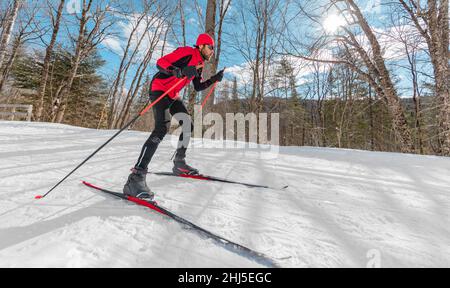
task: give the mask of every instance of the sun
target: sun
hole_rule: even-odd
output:
[[[333,14],[331,14],[326,17],[323,23],[323,27],[327,33],[334,33],[341,27],[345,25],[345,19],[341,16]]]

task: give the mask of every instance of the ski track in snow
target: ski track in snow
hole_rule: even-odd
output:
[[[378,251],[380,267],[450,267],[450,159],[442,157],[304,147],[282,147],[276,159],[266,160],[255,150],[237,149],[192,149],[188,155],[189,162],[206,174],[234,180],[277,187],[290,186],[284,190],[253,188],[230,184],[152,175],[148,175],[148,183],[157,194],[157,202],[172,212],[212,232],[271,257],[282,267],[366,267],[371,260],[371,251]],[[85,158],[116,132],[114,131],[94,130],[58,124],[0,121],[0,267],[263,267],[250,258],[231,252],[173,221],[148,210],[94,191],[81,184],[81,179],[120,192],[149,133],[125,131],[68,179],[45,199],[34,201],[34,196],[45,193]],[[153,171],[170,171],[172,166],[170,158],[174,150],[168,135],[157,152],[149,168]]]

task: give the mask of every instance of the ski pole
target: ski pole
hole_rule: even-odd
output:
[[[215,89],[218,83],[218,81],[216,81],[213,85],[213,87],[212,87],[207,95],[203,101],[201,105],[202,110],[206,104],[208,99],[211,95],[212,93]],[[225,68],[227,67],[223,68],[223,70],[227,69]]]
[[[206,104],[208,99],[216,87],[218,83],[218,81],[216,81],[213,85],[213,86],[210,90],[208,94],[203,101],[201,105],[202,110]]]
[[[108,144],[122,132],[130,126],[143,115],[155,105],[163,98],[169,93],[177,86],[187,78],[184,77],[178,81],[169,89],[156,100],[151,103],[146,107],[137,115],[129,122],[124,126],[108,140],[90,155],[83,161],[74,169],[61,180],[46,193],[43,195],[37,195],[34,199],[41,199],[45,197],[61,184],[63,182],[77,170],[82,166],[96,154]]]

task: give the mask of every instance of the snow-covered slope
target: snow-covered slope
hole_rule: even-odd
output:
[[[244,186],[149,175],[148,180],[161,205],[199,225],[227,238],[270,256],[282,267],[359,267],[374,266],[389,267],[450,266],[450,158],[345,150],[291,147],[281,148],[277,159],[266,160],[253,150],[194,149],[188,156],[191,163],[205,173],[231,179],[280,187],[290,185],[287,190],[253,189]],[[0,121],[0,267],[261,267],[252,259],[225,249],[174,222],[143,208],[107,196],[83,186],[80,181],[87,180],[95,184],[120,191],[149,133],[126,131],[103,150],[45,199],[35,201],[34,196],[45,193],[116,131],[100,131],[55,124]],[[170,171],[173,148],[168,140],[162,143],[150,168],[154,171]]]

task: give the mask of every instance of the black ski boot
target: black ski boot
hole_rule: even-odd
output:
[[[138,167],[132,169],[132,173],[129,175],[128,180],[123,189],[123,193],[126,195],[142,199],[148,201],[153,201],[154,194],[147,185],[146,182],[147,169],[143,169]]]
[[[174,161],[174,166],[172,170],[175,175],[180,175],[184,174],[191,175],[198,175],[199,171],[196,169],[186,164],[185,159],[186,148],[181,148],[177,150],[173,163]]]

